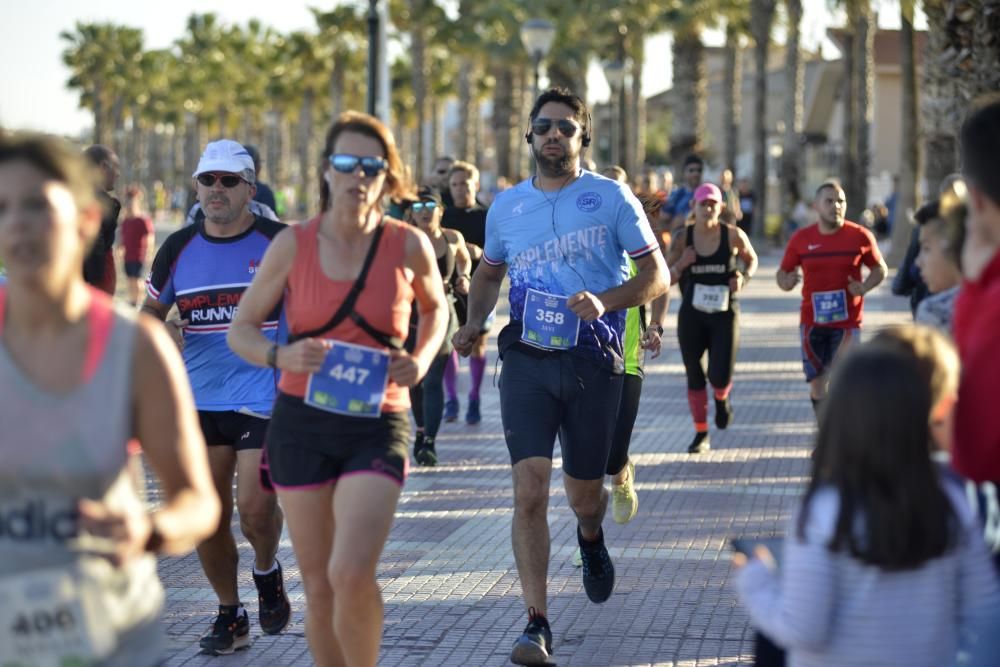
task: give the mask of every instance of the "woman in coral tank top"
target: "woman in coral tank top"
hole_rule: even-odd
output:
[[[249,289],[244,294],[228,337],[231,348],[249,362],[279,368],[282,372],[266,445],[269,476],[284,507],[307,598],[306,633],[315,664],[375,667],[383,625],[382,598],[375,578],[376,564],[388,535],[408,465],[408,388],[426,373],[442,343],[449,314],[431,242],[420,230],[382,215],[382,198],[402,194],[402,166],[391,132],[376,118],[348,111],[328,130],[321,170],[321,212],[317,217],[279,233],[268,249]],[[283,296],[291,343],[277,346],[260,334],[260,325]],[[403,350],[413,300],[420,313],[417,341],[412,354]]]
[[[0,290],[0,527],[0,595],[6,614],[0,614],[0,664],[32,666],[61,664],[139,667],[162,664],[160,615],[164,598],[153,552],[179,555],[188,552],[215,530],[221,509],[209,472],[206,450],[180,356],[159,322],[112,304],[110,297],[85,283],[81,271],[86,249],[96,239],[102,217],[89,167],[72,148],[49,138],[0,138],[0,260],[6,268],[8,281]],[[165,495],[161,508],[150,514],[131,470],[129,441],[136,438]]]

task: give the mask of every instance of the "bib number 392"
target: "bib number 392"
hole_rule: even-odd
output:
[[[696,309],[703,312],[710,313],[724,312],[729,309],[730,293],[729,285],[708,285],[695,282],[692,300],[692,306]]]
[[[560,350],[568,349],[576,345],[579,333],[580,319],[567,305],[568,297],[550,294],[529,288],[526,293],[524,309],[522,315],[522,341],[533,346],[545,349]]]
[[[338,341],[332,341],[321,369],[310,375],[304,401],[308,405],[332,413],[362,417],[376,417],[380,415],[388,380],[389,354],[385,351]]]
[[[0,579],[0,595],[5,602],[0,608],[0,665],[14,665],[28,667],[63,667],[69,665],[89,665],[98,663],[113,648],[113,636],[95,598],[87,595],[71,572],[56,569],[25,573]]]

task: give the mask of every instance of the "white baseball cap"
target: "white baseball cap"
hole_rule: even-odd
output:
[[[252,157],[244,146],[235,141],[227,139],[223,139],[208,143],[200,159],[196,171],[191,175],[195,178],[201,174],[209,172],[225,172],[251,176],[248,180],[253,183],[255,175],[254,165]]]

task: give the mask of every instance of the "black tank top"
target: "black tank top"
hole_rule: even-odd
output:
[[[444,283],[446,293],[450,292],[455,269],[456,262],[454,253],[451,248],[451,245],[442,233],[445,243],[445,252],[443,256],[437,258],[437,264]]]
[[[442,344],[442,351],[449,349],[451,336],[457,328],[457,318],[454,307],[453,282],[455,278],[456,261],[455,254],[445,236],[445,254],[436,258],[438,268],[442,278],[449,311],[449,320],[445,339]],[[415,305],[411,310],[411,316],[409,326],[409,334],[403,348],[412,353],[415,347],[419,315],[418,310]]]
[[[706,256],[696,254],[696,262],[686,269],[682,277],[682,285],[683,305],[690,305],[693,294],[695,284],[700,284],[712,286],[724,285],[728,286],[730,279],[733,275],[736,268],[735,258],[730,247],[728,225],[720,224],[720,238],[717,250],[713,254]],[[686,227],[686,247],[695,247],[694,240],[694,224]],[[730,293],[730,309],[736,306],[737,295]]]

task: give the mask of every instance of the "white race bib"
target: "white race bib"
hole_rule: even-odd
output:
[[[101,604],[101,592],[73,567],[31,571],[0,577],[0,665],[16,665],[20,667],[63,667],[67,665],[90,665],[108,657],[114,648],[116,637]]]
[[[728,285],[707,285],[695,282],[692,299],[692,306],[696,309],[703,312],[709,313],[726,312],[729,308],[730,290]]]

